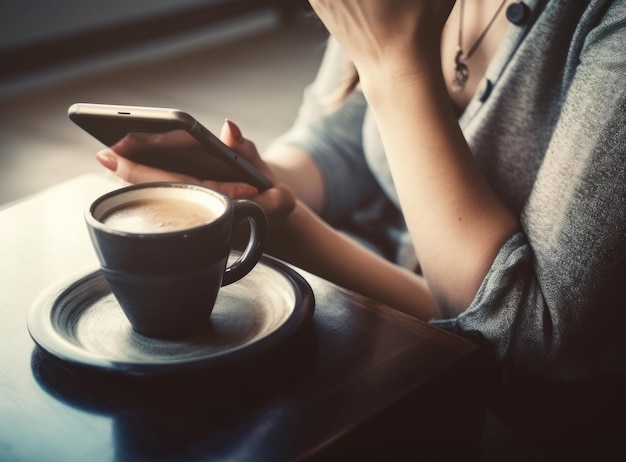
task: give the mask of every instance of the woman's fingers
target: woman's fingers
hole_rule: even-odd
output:
[[[149,166],[135,162],[118,154],[111,149],[104,149],[96,154],[97,160],[105,167],[113,172],[124,181],[131,183],[139,183],[164,181],[189,183],[202,185],[219,191],[232,199],[253,199],[261,205],[271,217],[284,217],[292,211],[295,205],[295,195],[287,186],[277,181],[273,173],[261,158],[253,142],[244,138],[236,124],[231,121],[227,120],[222,127],[220,138],[226,144],[250,162],[272,181],[276,185],[260,194],[257,188],[243,182],[225,182],[209,180],[201,180],[192,176]]]
[[[357,2],[349,0],[310,0],[311,6],[329,31],[338,41],[358,70],[362,81],[370,80],[370,75],[374,78],[387,80],[407,73],[412,76],[414,66],[411,60],[416,52],[419,59],[423,53],[427,55],[440,51],[439,41],[444,24],[454,4],[454,0],[374,0]]]
[[[286,217],[294,209],[296,201],[294,192],[285,184],[277,180],[274,174],[261,158],[253,142],[243,137],[240,129],[235,123],[227,119],[222,128],[220,135],[220,139],[226,144],[248,160],[252,164],[273,183],[272,187],[254,197],[254,200],[263,207],[267,214],[272,218],[280,219]]]
[[[272,187],[258,195],[254,199],[266,212],[271,221],[281,220],[285,219],[294,209],[296,205],[296,197],[293,191],[285,183],[277,183]]]
[[[238,153],[248,161],[272,182],[276,182],[276,178],[271,170],[261,158],[255,145],[253,142],[243,137],[241,130],[239,128],[233,121],[226,119],[222,127],[220,134],[220,138],[222,142]]]
[[[258,190],[254,187],[242,182],[220,182],[209,180],[200,180],[192,176],[156,168],[134,162],[124,157],[119,155],[110,149],[104,149],[96,154],[96,159],[106,168],[112,171],[123,180],[129,183],[139,183],[165,181],[189,183],[202,185],[219,191],[231,198],[236,199],[248,199],[258,195]]]
[[[158,181],[166,181],[189,182],[197,183],[198,180],[186,175],[159,169],[134,162],[124,157],[119,155],[110,149],[104,149],[96,154],[96,159],[105,167],[113,172],[122,179],[130,183],[140,183]]]

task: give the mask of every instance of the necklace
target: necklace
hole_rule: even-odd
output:
[[[454,91],[461,91],[469,78],[469,69],[466,63],[471,57],[477,49],[495,21],[505,4],[507,0],[503,0],[495,13],[485,28],[470,48],[466,55],[463,51],[462,42],[463,34],[464,0],[460,0],[460,13],[458,39],[455,58],[455,75],[452,84]]]

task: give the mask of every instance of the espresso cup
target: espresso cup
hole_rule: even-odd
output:
[[[203,187],[189,184],[164,182],[138,184],[116,190],[100,197],[91,204],[85,214],[89,234],[103,273],[114,295],[133,328],[142,335],[158,338],[181,338],[198,334],[209,327],[209,321],[220,287],[236,282],[252,270],[261,257],[267,234],[267,220],[263,209],[254,202],[246,200],[231,200],[219,192]],[[227,267],[234,225],[246,219],[250,222],[250,236],[246,248],[232,265]]]

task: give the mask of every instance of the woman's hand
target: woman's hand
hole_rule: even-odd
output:
[[[284,220],[293,210],[296,204],[296,197],[291,188],[279,180],[267,164],[262,160],[254,143],[248,139],[244,138],[238,126],[229,120],[226,120],[221,130],[220,139],[228,146],[238,153],[247,160],[263,174],[267,178],[273,183],[272,187],[260,193],[249,197],[259,204],[265,211],[269,220],[277,226],[279,221]]]
[[[191,176],[148,166],[134,162],[125,157],[119,155],[111,149],[105,149],[97,153],[96,158],[104,166],[122,179],[130,183],[138,183],[156,181],[172,181],[199,184],[219,191],[232,199],[252,199],[262,206],[270,219],[275,221],[283,218],[291,212],[295,205],[295,196],[289,187],[277,180],[273,172],[262,160],[253,142],[244,138],[239,128],[231,121],[227,120],[222,127],[220,138],[227,145],[249,161],[275,185],[261,193],[254,186],[241,182],[224,182],[209,180],[204,180]]]
[[[340,43],[359,71],[362,81],[371,78],[389,79],[418,73],[423,69],[429,70],[432,58],[439,60],[441,32],[455,0],[369,0],[365,1],[343,0],[310,0],[310,4],[331,33]],[[424,57],[427,61],[421,67]]]

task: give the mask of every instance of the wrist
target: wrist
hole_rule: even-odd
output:
[[[425,49],[423,50],[415,50],[405,53],[398,53],[398,57],[390,56],[377,62],[362,66],[358,70],[362,90],[370,104],[390,102],[396,97],[402,98],[406,89],[412,90],[423,88],[430,92],[439,87],[445,89],[441,68],[440,53]]]

